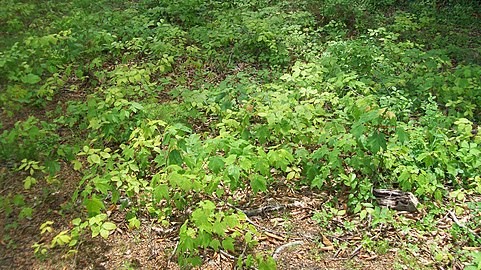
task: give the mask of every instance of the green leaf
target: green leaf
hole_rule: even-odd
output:
[[[141,223],[140,222],[137,217],[133,217],[129,219],[129,228],[140,228]]]
[[[153,191],[154,200],[158,203],[159,202],[163,199],[168,199],[169,197],[169,190],[167,185],[163,184],[156,186]]]
[[[89,215],[90,216],[94,216],[98,214],[100,214],[100,210],[105,209],[104,203],[96,197],[91,198],[93,199],[86,199],[84,203],[85,206]]]
[[[90,160],[91,163],[100,164],[101,162],[100,156],[96,154],[93,154],[89,156]]]
[[[399,127],[396,128],[396,133],[399,141],[402,143],[403,143],[408,140],[409,140],[409,135],[403,128]]]
[[[110,222],[106,222],[102,224],[102,228],[109,231],[115,230],[117,227],[114,223]]]
[[[78,171],[79,170],[82,168],[82,163],[77,160],[73,160],[72,162],[74,165],[74,170]]]
[[[18,216],[19,220],[21,220],[25,218],[30,218],[32,217],[33,209],[34,208],[27,207],[23,207],[20,212]]]
[[[31,73],[22,77],[21,80],[24,83],[31,84],[35,84],[42,80],[41,79],[38,75],[36,75]]]
[[[228,237],[222,241],[222,247],[226,250],[230,251],[234,251],[234,239],[230,237]]]
[[[257,130],[256,135],[258,139],[260,144],[264,144],[268,139],[270,135],[270,132],[268,127],[264,125],[265,126],[263,126]]]
[[[379,131],[374,131],[368,140],[369,145],[372,152],[374,154],[378,153],[381,148],[384,149],[386,149],[386,138],[385,134]]]
[[[37,181],[36,179],[30,176],[27,176],[25,180],[24,181],[24,189],[30,189],[32,185],[36,183]]]
[[[218,173],[223,169],[225,165],[224,158],[219,156],[213,156],[215,157],[211,157],[209,161],[208,168],[213,172],[217,174]]]
[[[175,149],[170,152],[168,157],[169,165],[174,165],[172,164],[178,165],[182,165],[183,161],[180,151],[176,149]]]
[[[110,233],[110,231],[106,230],[101,228],[99,232],[102,238],[103,237],[105,239],[107,239]]]
[[[213,239],[210,243],[209,245],[215,250],[213,251],[218,251],[220,246],[220,241],[217,239]]]
[[[254,192],[256,193],[259,191],[265,192],[267,189],[267,183],[265,177],[259,175],[255,175],[251,177],[250,184]]]
[[[93,182],[96,189],[97,190],[103,194],[106,194],[111,188],[110,184],[109,186],[109,181],[106,179],[98,177],[96,177],[91,181]]]
[[[364,124],[359,121],[360,122],[356,122],[351,128],[350,133],[352,134],[358,139],[363,135],[366,129],[364,125]]]
[[[72,225],[77,226],[79,226],[82,220],[80,219],[82,218],[76,218],[72,220]]]

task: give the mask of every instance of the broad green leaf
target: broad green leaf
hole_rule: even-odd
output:
[[[91,163],[100,164],[101,162],[100,156],[96,154],[93,154],[89,156]]]
[[[234,251],[235,250],[234,245],[234,239],[230,237],[228,237],[222,241],[222,247],[226,250],[230,251]]]
[[[32,217],[33,209],[34,208],[27,207],[23,207],[20,212],[18,216],[19,220],[21,220],[25,218],[29,218],[28,219]]]
[[[369,138],[368,141],[370,148],[374,155],[375,154],[379,152],[381,148],[384,149],[386,149],[386,138],[385,134],[379,131],[374,131]]]
[[[79,226],[82,220],[80,219],[82,218],[76,218],[71,221],[72,223],[72,225],[77,226]]]
[[[31,73],[22,77],[21,79],[23,83],[31,84],[35,84],[41,81],[41,78],[37,75]]]
[[[110,233],[110,231],[102,228],[99,230],[99,232],[102,238],[103,237],[105,239],[107,239]]]
[[[105,209],[105,207],[102,201],[95,197],[91,198],[93,199],[86,199],[84,203],[85,206],[89,215],[90,216],[94,216],[100,214],[100,210]]]
[[[102,224],[102,228],[109,231],[115,230],[117,227],[114,223],[110,222],[106,222]]]
[[[209,246],[210,244],[210,247],[214,249],[214,251],[218,251],[220,246],[220,241],[218,239],[214,239],[210,242]]]
[[[250,184],[254,192],[256,193],[259,191],[265,192],[267,189],[267,182],[265,178],[265,177],[258,175],[255,175],[251,176]]]
[[[208,167],[212,172],[217,173],[221,172],[221,170],[223,170],[225,165],[224,160],[224,158],[219,156],[213,156],[215,157],[211,157],[209,161]]]
[[[82,167],[82,163],[77,160],[73,160],[72,162],[74,165],[74,170],[78,170],[77,171],[81,169]]]
[[[129,219],[129,228],[140,228],[140,224],[141,225],[140,221],[137,217],[133,217]]]
[[[111,188],[110,184],[109,186],[109,181],[106,179],[98,177],[96,177],[91,181],[94,183],[95,189],[102,193],[102,194],[106,194]]]
[[[30,189],[32,185],[36,183],[37,181],[36,179],[30,176],[27,176],[25,180],[24,181],[24,189]]]
[[[161,185],[156,186],[153,191],[154,200],[157,202],[159,202],[163,199],[168,199],[169,197],[169,191],[168,186],[164,184],[159,184]]]
[[[182,165],[183,161],[180,151],[176,149],[175,149],[170,152],[168,157],[169,165],[174,165],[172,164],[178,165]]]

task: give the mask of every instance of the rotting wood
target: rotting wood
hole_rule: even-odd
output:
[[[400,211],[414,212],[418,212],[417,206],[419,202],[413,194],[409,192],[405,192],[397,190],[379,189],[374,189],[373,194],[376,198],[379,205]]]

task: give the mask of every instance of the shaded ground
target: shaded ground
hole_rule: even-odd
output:
[[[237,194],[242,205],[250,205],[242,210],[247,212],[253,209],[268,209],[248,219],[259,231],[257,251],[263,251],[276,257],[279,269],[385,269],[442,268],[429,251],[429,244],[445,245],[453,241],[447,232],[453,225],[453,221],[447,217],[441,217],[438,221],[438,231],[427,234],[412,229],[408,235],[387,225],[367,230],[365,224],[349,221],[347,217],[335,217],[323,225],[311,219],[316,211],[323,209],[323,203],[334,199],[325,193],[317,193],[307,190],[295,190],[283,184],[271,189],[275,191],[263,197],[251,198],[245,194]],[[64,179],[61,191],[54,194],[42,193],[41,188],[29,191],[26,196],[31,199],[35,199],[34,194],[44,194],[41,203],[31,220],[21,221],[17,229],[9,230],[13,245],[2,240],[0,251],[0,269],[179,269],[176,256],[177,232],[181,224],[168,228],[162,228],[155,224],[153,220],[143,219],[141,228],[137,230],[129,230],[122,212],[113,207],[110,219],[117,223],[118,229],[106,241],[99,237],[92,239],[88,238],[74,249],[78,252],[68,255],[66,249],[56,249],[44,256],[34,257],[32,245],[37,242],[48,242],[52,240],[47,237],[39,239],[38,228],[44,220],[54,220],[58,232],[70,226],[64,222],[76,213],[68,210],[70,192],[81,176],[64,166],[58,179]],[[208,251],[203,258],[204,264],[197,269],[233,269],[236,263],[236,256],[224,251],[218,252]],[[407,249],[407,242],[414,242],[420,249],[411,251]],[[463,269],[463,265],[454,261],[451,265],[452,269]],[[414,219],[420,219],[422,214],[408,217]],[[346,227],[346,221],[353,222],[354,226]],[[298,244],[290,246],[283,246],[294,241]],[[20,175],[4,175],[3,177],[20,177]],[[2,219],[2,224],[7,224],[12,221]],[[396,218],[407,215],[399,213]]]

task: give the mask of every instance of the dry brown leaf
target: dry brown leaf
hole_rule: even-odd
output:
[[[333,246],[332,242],[326,237],[323,235],[322,236],[322,243],[326,246]]]
[[[323,251],[329,251],[334,250],[334,246],[327,246],[325,247],[321,247],[319,248]]]

